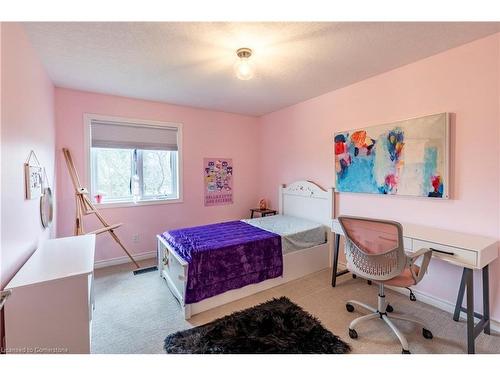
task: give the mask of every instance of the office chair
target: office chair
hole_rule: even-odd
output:
[[[366,279],[375,281],[379,283],[378,303],[377,309],[369,305],[353,300],[346,302],[346,310],[353,313],[355,305],[365,308],[372,313],[358,318],[352,321],[349,326],[349,335],[352,339],[356,339],[358,335],[355,329],[360,323],[377,318],[382,319],[392,330],[401,342],[403,354],[410,354],[408,343],[405,337],[390,319],[395,319],[413,322],[421,326],[423,336],[427,339],[432,339],[433,335],[425,326],[423,322],[413,317],[392,313],[393,308],[385,302],[384,285],[388,285],[406,288],[417,284],[423,277],[427,269],[432,253],[430,249],[422,249],[410,255],[406,254],[404,250],[402,231],[402,226],[397,222],[345,216],[340,216],[339,221],[345,235],[345,251],[348,269],[354,274]],[[423,256],[421,265],[417,266],[414,261]]]

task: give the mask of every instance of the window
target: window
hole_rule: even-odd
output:
[[[90,133],[90,164],[91,194],[95,202],[105,204],[156,203],[180,200],[180,176],[179,171],[181,126],[177,124],[164,124],[133,121],[124,119],[120,120],[93,116],[88,121]]]

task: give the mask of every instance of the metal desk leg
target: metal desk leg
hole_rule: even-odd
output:
[[[482,270],[483,304],[483,313],[481,314],[474,311],[473,278],[473,270],[468,268],[464,268],[453,318],[455,321],[459,321],[460,312],[466,312],[467,316],[467,345],[469,354],[475,354],[475,339],[482,331],[486,334],[490,334],[490,322],[489,299],[489,267],[487,264]],[[463,297],[465,293],[465,288],[467,292],[466,302],[467,304],[465,309],[462,305]],[[479,323],[475,326],[474,318],[479,318]]]
[[[336,287],[336,282],[338,263],[339,254],[340,238],[340,234],[335,234],[335,245],[333,262],[332,279],[332,287]]]
[[[489,303],[489,265],[486,265],[482,270],[483,297],[483,320],[485,321],[484,328],[484,333],[490,335],[490,317],[489,312],[490,314]]]
[[[464,268],[463,271],[459,289],[457,300],[453,317],[453,320],[457,321],[458,323],[459,319],[465,291],[466,268]]]
[[[472,269],[465,268],[466,273],[467,309],[467,342],[468,354],[475,354],[475,349],[474,320],[474,302],[473,279],[473,273]]]
[[[333,262],[332,279],[332,287],[336,287],[336,278],[349,272],[347,269],[337,272],[338,264],[339,253],[340,241],[340,234],[335,234],[335,245]]]

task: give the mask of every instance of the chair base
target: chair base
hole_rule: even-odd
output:
[[[391,318],[394,319],[412,322],[421,326],[423,336],[427,339],[432,339],[432,335],[431,331],[425,328],[425,323],[419,319],[399,314],[393,313],[392,306],[388,305],[385,299],[384,290],[384,284],[379,284],[378,304],[377,308],[355,300],[351,300],[346,303],[346,309],[350,312],[354,311],[354,305],[361,307],[371,312],[371,313],[357,318],[352,321],[349,326],[349,336],[355,340],[358,336],[357,332],[355,329],[356,326],[363,322],[378,318],[383,320],[395,334],[399,340],[402,346],[402,354],[410,354],[408,342],[406,338],[392,321]]]

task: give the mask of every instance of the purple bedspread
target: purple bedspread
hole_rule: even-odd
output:
[[[167,242],[189,265],[185,303],[193,303],[222,293],[229,290],[240,288],[246,285],[260,282],[264,280],[281,276],[283,271],[283,259],[281,245],[281,237],[275,233],[269,232],[240,221],[227,222],[168,231],[161,235]]]

